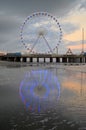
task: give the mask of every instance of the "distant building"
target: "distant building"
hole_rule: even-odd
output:
[[[1,52],[0,50],[0,56],[3,56],[7,54],[6,52]]]

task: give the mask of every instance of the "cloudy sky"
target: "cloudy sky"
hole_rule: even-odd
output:
[[[57,18],[61,26],[63,34],[63,38],[58,48],[59,53],[66,53],[66,52],[70,47],[74,54],[75,53],[80,53],[82,45],[81,46],[82,40],[82,28],[84,28],[84,48],[86,52],[86,0],[0,0],[0,51],[5,51],[10,52],[15,51],[25,51],[25,49],[21,42],[20,37],[21,26],[24,21],[27,17],[28,16],[35,12],[39,12],[39,11],[43,12],[47,12],[51,14]],[[53,34],[51,38],[53,39]]]

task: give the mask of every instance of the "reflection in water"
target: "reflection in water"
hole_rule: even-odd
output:
[[[81,97],[85,92],[84,90],[85,90],[86,85],[85,81],[86,83],[85,78],[86,80],[86,73],[81,71],[81,72],[73,70],[72,70],[67,69],[66,71],[66,68],[62,71],[62,76],[61,73],[61,69],[60,72],[60,77],[59,75],[58,68],[56,68],[56,75],[58,75],[58,79],[59,78],[63,79],[60,81],[63,88],[65,89],[66,88],[70,90],[71,91],[73,91],[77,93],[78,95],[79,93]],[[64,71],[64,72],[66,75],[67,76],[63,75],[63,71]]]
[[[19,68],[17,67],[12,67],[14,68],[0,66],[0,130],[86,130],[86,74],[83,70],[83,72],[79,71],[81,67],[79,66],[60,66],[56,64],[55,66],[53,65],[35,66],[24,66]],[[83,66],[85,71],[86,69],[86,65],[85,67]],[[23,104],[23,102],[25,104],[25,108]],[[20,96],[21,98],[18,97]]]
[[[51,108],[56,106],[54,105],[58,103],[57,102],[60,96],[60,85],[56,76],[51,73],[50,71],[46,70],[35,70],[33,71],[27,72],[27,74],[25,76],[24,80],[21,82],[19,92],[20,96],[22,100],[22,101],[28,110],[34,111],[38,111],[38,112]],[[52,104],[53,102],[53,106]]]
[[[84,88],[83,84],[84,74],[85,73],[81,72],[81,85],[80,94],[82,97],[83,93],[83,86]]]

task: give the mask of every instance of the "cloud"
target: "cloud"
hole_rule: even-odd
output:
[[[82,50],[82,45],[80,44],[78,45],[69,45],[68,48],[71,48],[73,50],[78,50],[76,51],[81,50]],[[85,50],[86,48],[86,43],[84,46]]]
[[[0,18],[0,33],[6,33],[7,35],[7,33],[16,31],[16,29],[20,26],[20,22],[21,23],[19,18],[15,16],[12,16],[8,15],[8,17],[5,13],[4,15],[1,15]]]
[[[5,46],[9,41],[9,39],[5,37],[1,37],[0,35],[0,47],[3,46]]]
[[[86,0],[82,0],[80,4],[79,5],[78,9],[82,9],[86,10]]]
[[[12,49],[13,50],[17,48],[17,45],[19,41],[19,34],[21,22],[21,19],[16,16],[8,15],[5,13],[1,13],[0,16],[0,49],[3,50],[11,50]]]
[[[41,25],[46,25],[46,27],[49,23],[49,21],[44,21],[44,20],[40,22],[39,23],[39,19],[38,22],[34,23],[33,26],[34,27],[39,27]]]
[[[63,33],[66,34],[70,34],[74,32],[78,29],[80,28],[79,25],[71,23],[72,22],[64,22],[62,25]]]
[[[63,47],[64,48],[65,48],[63,51],[65,54],[66,52],[69,48],[71,49],[73,53],[79,53],[80,54],[82,50],[82,41],[81,40],[77,41],[72,41],[64,40],[62,45]],[[84,42],[84,52],[86,49],[86,39]],[[61,45],[59,49],[62,51],[61,47]]]
[[[73,9],[74,5],[75,7],[77,3],[81,1],[77,0],[72,0],[74,1],[68,0],[52,0],[54,1],[50,0],[42,0],[44,1],[38,0],[14,0],[16,1],[12,0],[10,0],[6,1],[4,0],[0,2],[0,8],[1,10],[5,10],[9,13],[12,14],[10,13],[15,14],[17,14],[21,16],[25,16],[29,15],[33,12],[42,11],[47,11],[51,13],[53,13],[53,12],[59,16],[62,15],[64,15],[70,11],[72,7]]]
[[[53,25],[51,25],[51,27],[49,29],[54,32],[57,33],[59,30],[57,26]]]

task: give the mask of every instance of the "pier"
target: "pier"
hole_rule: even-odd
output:
[[[35,62],[40,63],[41,62],[46,63],[48,61],[50,63],[56,62],[57,63],[86,63],[86,55],[81,55],[83,54],[77,55],[72,54],[70,55],[65,55],[67,54],[62,55],[58,54],[60,55],[54,54],[35,54],[21,55],[9,54],[8,52],[8,54],[1,56],[0,57],[1,62],[2,61],[17,62],[28,62],[32,63]]]

